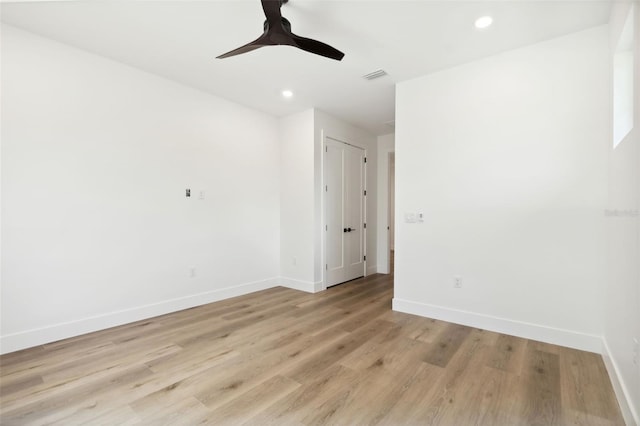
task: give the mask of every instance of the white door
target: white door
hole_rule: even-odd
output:
[[[327,138],[325,142],[324,181],[325,185],[326,251],[326,283],[327,287],[364,276],[365,272],[365,169],[365,150]]]

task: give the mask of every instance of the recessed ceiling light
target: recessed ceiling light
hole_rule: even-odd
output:
[[[478,29],[484,29],[488,27],[492,24],[493,20],[494,19],[490,16],[485,16],[478,18],[475,22],[475,27]]]
[[[293,92],[290,90],[283,90],[282,92],[282,96],[286,98],[291,98],[293,96]]]

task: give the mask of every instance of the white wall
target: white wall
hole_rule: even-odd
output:
[[[5,25],[2,29],[2,303],[1,352],[11,351],[277,285],[315,291],[322,289],[323,272],[322,221],[322,137],[326,135],[365,147],[368,152],[368,274],[376,271],[376,139],[362,130],[314,109],[278,120],[269,116],[135,69]],[[193,190],[191,199],[184,196],[185,188]],[[197,199],[201,190],[206,198]]]
[[[606,219],[607,242],[607,273],[605,297],[604,337],[605,343],[603,355],[628,424],[640,424],[640,366],[633,363],[633,338],[640,339],[640,217],[636,214],[640,208],[640,77],[640,8],[636,2],[635,9],[635,45],[634,50],[635,68],[634,77],[635,125],[629,134],[613,150],[611,136],[607,141],[609,148],[608,160],[609,174],[609,192],[607,209],[610,213]],[[610,27],[612,53],[614,52],[625,19],[631,8],[631,3],[619,2],[613,5]]]
[[[366,247],[366,273],[371,274],[377,272],[377,251],[376,247],[377,241],[377,141],[375,137],[363,130],[340,120],[316,109],[314,117],[315,159],[315,208],[314,212],[315,218],[314,236],[315,254],[315,281],[320,283],[323,279],[324,269],[324,255],[322,246],[323,228],[323,186],[322,179],[324,138],[328,137],[352,144],[366,149],[367,160],[366,183],[367,196],[366,203],[367,242]]]
[[[277,120],[273,117],[11,27],[2,26],[2,351],[6,352],[275,285],[280,263],[279,160]],[[192,188],[193,198],[185,198],[185,188]],[[197,199],[199,190],[206,191],[204,200]],[[196,267],[196,276],[190,279],[190,267]]]
[[[281,184],[281,206],[280,210],[281,244],[280,260],[281,282],[287,286],[307,291],[315,291],[314,280],[315,257],[314,240],[315,235],[314,208],[315,199],[314,188],[314,109],[309,110],[280,119]]]
[[[608,36],[606,26],[526,47],[399,84],[397,88],[396,135],[396,232],[395,309],[568,346],[600,352],[603,312],[601,300],[604,275],[604,207],[606,195],[606,150],[609,137]],[[425,223],[403,223],[404,212],[425,213]],[[453,289],[454,277],[462,276],[463,288]]]
[[[389,154],[395,151],[395,134],[388,134],[377,137],[378,160],[378,168],[377,172],[378,180],[378,201],[377,206],[378,220],[377,231],[378,235],[377,248],[377,254],[378,272],[386,274],[390,272],[390,260],[389,251],[391,232],[386,226],[393,227],[392,215],[389,209],[389,192],[390,187],[389,164]]]

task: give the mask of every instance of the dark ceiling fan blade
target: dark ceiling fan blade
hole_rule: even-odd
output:
[[[287,1],[277,0],[261,0],[262,6],[267,20],[271,26],[273,26],[280,23],[282,19],[281,10],[281,5]]]
[[[311,39],[298,36],[292,33],[291,32],[292,39],[295,46],[305,51],[329,58],[341,61],[345,55],[344,53],[336,49],[331,46],[316,40]]]
[[[265,44],[256,44],[262,37],[261,38],[248,44],[218,56],[217,59],[222,59],[249,52],[265,46]]]
[[[273,45],[290,45],[311,53],[340,61],[345,56],[344,53],[324,43],[311,39],[298,36],[291,32],[291,23],[281,15],[281,6],[289,1],[287,0],[261,0],[262,5],[266,20],[263,26],[264,33],[260,38],[246,45],[216,57],[219,59],[226,58],[248,52],[264,46]]]

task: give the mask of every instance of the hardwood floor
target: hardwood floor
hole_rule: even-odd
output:
[[[363,424],[478,425],[624,425],[603,361],[599,355],[391,311],[392,275],[372,275],[313,295],[280,287],[14,353],[0,357],[0,420],[3,425],[43,424],[154,425],[237,424],[268,425]]]

